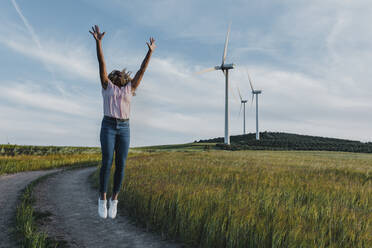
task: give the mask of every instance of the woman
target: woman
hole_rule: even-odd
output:
[[[102,154],[102,166],[100,170],[100,186],[99,191],[100,195],[98,201],[98,212],[100,217],[107,218],[107,214],[111,218],[115,218],[117,211],[118,195],[124,175],[124,170],[128,153],[130,140],[129,118],[131,98],[138,86],[148,65],[152,53],[156,47],[154,38],[150,38],[150,42],[146,42],[148,49],[146,56],[142,63],[140,68],[133,78],[130,77],[130,73],[123,69],[122,71],[114,70],[108,75],[107,75],[101,42],[106,32],[101,33],[98,26],[96,24],[90,32],[96,41],[97,54],[99,65],[100,78],[102,89],[104,116],[101,125],[100,138]],[[109,177],[113,160],[114,150],[115,152],[115,165],[114,182],[112,195],[109,201],[109,208],[107,212],[107,202],[106,195]]]

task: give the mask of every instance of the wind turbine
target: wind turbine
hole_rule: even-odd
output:
[[[243,99],[240,92],[239,88],[238,87],[238,91],[240,99],[241,104],[240,105],[239,115],[240,115],[242,107],[243,105],[243,133],[245,136],[246,132],[246,123],[245,118],[246,120],[245,115],[246,114],[245,107],[247,105],[245,105],[247,102],[247,100],[243,100]]]
[[[223,52],[222,61],[221,65],[206,69],[199,72],[196,74],[199,74],[207,72],[216,70],[220,70],[224,73],[225,77],[225,122],[224,139],[224,143],[226,144],[230,144],[229,129],[229,113],[228,98],[229,94],[228,89],[229,89],[228,80],[229,69],[234,69],[235,65],[233,63],[229,64],[225,64],[226,57],[230,31],[231,23],[230,24],[227,33],[225,41],[224,51]]]
[[[258,116],[258,95],[262,93],[262,90],[254,90],[253,86],[252,81],[248,72],[246,70],[248,78],[250,85],[252,92],[251,90],[252,96],[252,100],[251,104],[253,104],[254,97],[256,94],[256,140],[259,140],[260,138],[259,133]]]

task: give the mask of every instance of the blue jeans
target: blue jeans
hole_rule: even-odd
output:
[[[106,116],[104,116],[101,125],[100,137],[102,156],[102,165],[100,171],[100,193],[107,193],[108,182],[110,177],[110,173],[113,160],[114,152],[115,150],[115,171],[114,176],[113,195],[119,192],[124,176],[124,171],[129,148],[130,138],[130,132],[129,121],[122,121],[116,120]]]

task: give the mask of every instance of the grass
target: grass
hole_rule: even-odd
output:
[[[0,175],[4,174],[8,174],[26,171],[41,170],[50,169],[68,166],[82,166],[89,165],[93,163],[99,164],[101,161],[101,157],[100,148],[94,147],[81,147],[59,146],[32,146],[8,145],[0,144]]]
[[[123,186],[118,207],[139,223],[170,238],[177,239],[190,246],[211,247],[372,247],[372,179],[372,154],[334,152],[298,151],[246,151],[232,152],[215,150],[213,144],[190,143],[178,145],[144,147],[132,149],[128,159]],[[57,150],[49,149],[44,153],[39,149],[36,155],[26,150],[17,151],[18,147],[11,147],[13,156],[0,156],[0,174],[32,170],[48,169],[57,167],[100,164],[101,155],[92,149],[87,152],[65,154],[70,149]],[[17,209],[17,229],[25,239],[22,243],[27,247],[44,247],[47,237],[42,233],[37,232],[35,221],[43,216],[32,210],[32,185],[24,191],[21,203]],[[98,170],[92,177],[98,185]]]
[[[68,154],[70,155],[62,154],[38,155],[28,155],[6,156],[0,156],[0,175],[5,174],[15,173],[24,171],[41,170],[49,169],[68,166],[81,166],[88,165],[94,163],[99,164],[101,160],[101,153],[94,153],[92,154]]]
[[[130,149],[133,151],[145,151],[149,152],[166,151],[195,151],[216,149],[220,150],[220,149],[216,147],[216,143],[187,143],[183,144],[165,145],[150,146],[138,147]]]
[[[129,157],[125,172],[125,178],[120,196],[119,207],[143,225],[164,234],[169,238],[177,239],[191,246],[210,247],[372,247],[372,184],[371,180],[372,162],[372,154],[330,152],[280,151],[213,151],[201,152],[192,149],[178,152],[159,152],[144,156]],[[93,176],[98,184],[98,170]]]
[[[22,247],[31,248],[39,248],[54,247],[58,247],[58,243],[53,242],[52,240],[48,238],[46,234],[37,230],[37,220],[43,217],[42,213],[34,212],[33,205],[35,200],[32,191],[36,184],[45,179],[48,175],[40,178],[34,181],[27,186],[23,191],[20,198],[20,202],[16,210],[16,235],[18,241]]]
[[[62,154],[80,154],[99,153],[101,148],[97,147],[84,147],[62,146],[34,146],[24,145],[4,144],[0,144],[0,156],[31,155],[39,155]]]

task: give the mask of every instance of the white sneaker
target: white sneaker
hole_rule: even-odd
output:
[[[111,200],[111,199],[110,197],[109,204],[108,216],[113,219],[116,217],[117,212],[117,208],[118,200]]]
[[[107,200],[100,200],[100,197],[98,200],[98,213],[101,218],[107,218]]]

